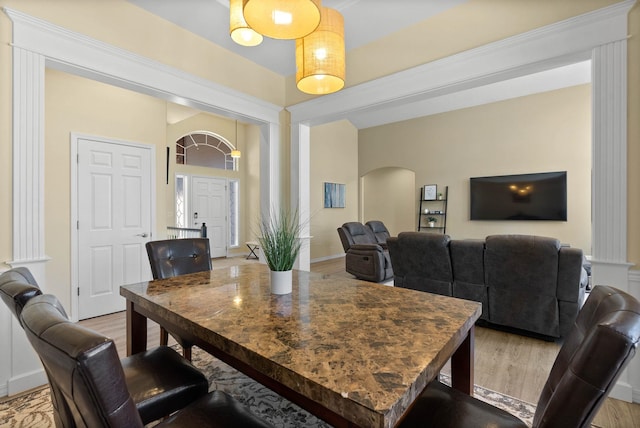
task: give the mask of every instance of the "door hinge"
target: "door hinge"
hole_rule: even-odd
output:
[[[77,154],[76,162],[79,163],[79,154]]]
[[[77,230],[79,230],[79,219],[77,222]]]
[[[80,296],[80,289],[81,288],[77,287],[77,296]]]

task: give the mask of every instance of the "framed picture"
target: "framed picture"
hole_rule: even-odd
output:
[[[425,185],[424,188],[423,196],[423,200],[436,200],[437,192],[437,185],[433,184],[435,185]]]
[[[346,185],[344,184],[331,183],[325,182],[324,185],[324,208],[345,208],[345,189]]]

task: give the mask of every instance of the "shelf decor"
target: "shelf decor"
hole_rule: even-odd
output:
[[[433,184],[434,185],[425,185],[424,188],[423,200],[436,200],[437,190],[437,185]]]
[[[448,186],[442,186],[439,193],[436,185],[425,185],[421,190],[418,215],[418,231],[422,231],[430,233],[439,233],[446,234],[447,205],[448,195]]]

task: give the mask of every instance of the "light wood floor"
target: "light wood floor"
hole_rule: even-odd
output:
[[[489,389],[535,404],[561,345],[490,329],[477,327],[475,346],[475,383]],[[640,427],[640,404],[632,404],[613,399],[608,399],[593,422],[594,427],[611,428],[621,428]],[[122,356],[125,351],[125,312],[121,312],[80,322],[82,324],[99,331],[113,338]],[[311,271],[353,278],[344,269],[344,259],[340,258],[312,264]],[[214,260],[214,268],[245,263],[256,263],[256,261],[248,261],[241,257]],[[158,345],[159,331],[157,324],[149,321],[149,346]],[[449,372],[448,364],[443,371]]]

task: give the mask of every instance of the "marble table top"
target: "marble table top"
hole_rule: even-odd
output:
[[[359,426],[389,427],[394,425],[426,385],[435,378],[480,315],[482,306],[478,303],[411,290],[299,271],[293,271],[293,293],[286,295],[270,294],[269,269],[263,264],[251,264],[123,286],[120,293],[133,303],[159,315],[281,383],[342,416]]]

